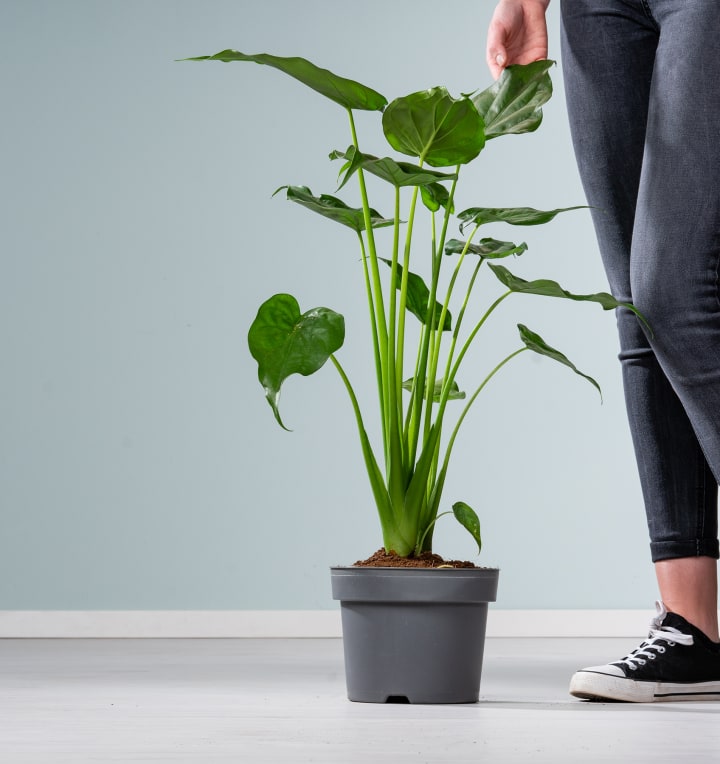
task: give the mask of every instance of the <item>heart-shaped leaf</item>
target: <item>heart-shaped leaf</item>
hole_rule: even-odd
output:
[[[454,100],[443,86],[421,91],[395,100],[388,105],[383,114],[383,130],[388,141],[394,149],[408,155],[419,157],[421,162],[437,167],[450,166],[468,163],[480,153],[485,143],[483,120],[472,101],[466,97]]]
[[[502,222],[514,225],[537,225],[546,223],[562,212],[585,208],[583,205],[544,211],[526,207],[510,208],[470,208],[458,214],[458,218],[461,222],[460,230],[471,224],[478,225],[495,222]]]
[[[304,186],[283,186],[275,191],[275,195],[282,190],[286,190],[286,198],[303,206],[325,217],[349,227],[358,232],[365,230],[365,220],[362,208],[352,208],[336,197],[329,195],[323,194],[318,197],[314,196],[309,188]],[[394,220],[384,218],[375,210],[370,208],[371,222],[372,229],[393,225]]]
[[[548,71],[555,62],[548,60],[543,60],[524,65],[512,65],[507,67],[495,83],[487,89],[471,98],[485,122],[485,135],[487,140],[501,135],[526,133],[536,130],[542,122],[542,111],[541,106],[549,100],[552,94],[552,84]]]
[[[475,512],[470,506],[463,502],[456,502],[452,508],[453,514],[458,521],[472,536],[478,546],[478,553],[480,553],[482,548],[482,542],[479,518]]]
[[[490,238],[483,238],[478,243],[471,243],[468,247],[467,242],[454,239],[448,240],[445,246],[445,255],[461,254],[467,247],[467,252],[488,259],[495,259],[504,258],[513,255],[520,255],[527,250],[527,244],[524,242],[518,245],[512,242],[501,241]]]
[[[325,69],[319,67],[304,58],[294,57],[280,57],[268,54],[246,54],[233,50],[225,50],[213,55],[189,58],[182,60],[193,61],[252,62],[273,67],[287,74],[345,108],[361,110],[382,111],[387,103],[387,99],[376,91],[355,81],[341,77]]]
[[[267,399],[279,424],[287,430],[280,417],[278,406],[281,387],[286,378],[293,374],[311,375],[323,366],[332,353],[339,349],[344,341],[345,329],[343,316],[327,308],[319,307],[301,314],[297,300],[290,294],[276,294],[262,304],[249,330],[248,341],[251,354],[258,363],[258,378],[265,390]]]
[[[421,277],[408,271],[406,305],[407,310],[417,317],[424,326],[428,324],[428,311],[430,296],[430,291]],[[443,305],[436,301],[435,306],[433,324],[434,329],[438,328]],[[398,263],[396,267],[396,288],[400,291],[403,272],[403,267]],[[442,331],[450,331],[452,327],[452,316],[447,310]],[[382,258],[378,258],[391,267],[392,261]]]
[[[578,375],[589,381],[599,391],[602,401],[602,392],[600,387],[596,380],[580,371],[577,368],[565,355],[558,350],[550,346],[537,334],[531,331],[524,324],[518,324],[518,328],[520,333],[521,338],[527,347],[534,352],[552,359],[568,367]]]

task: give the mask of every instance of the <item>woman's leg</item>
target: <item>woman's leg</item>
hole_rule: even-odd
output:
[[[625,310],[618,313],[623,375],[627,408],[647,513],[651,547],[662,598],[684,619],[667,621],[678,627],[689,622],[717,640],[717,479],[720,474],[720,302],[718,298],[718,263],[720,256],[720,104],[720,61],[711,52],[720,32],[720,6],[713,0],[563,0],[563,59],[568,106],[579,169],[589,202],[611,288],[616,297],[631,301],[646,315],[655,333],[648,339],[635,317]],[[645,658],[579,672],[582,697],[592,697],[593,681],[607,682],[605,697],[648,700],[639,689],[626,690],[629,683],[641,689]],[[687,627],[711,654],[707,679],[720,680],[713,644]],[[675,659],[657,662],[656,669],[677,674]],[[706,658],[692,651],[680,657],[702,664]],[[628,696],[613,695],[608,686],[618,682]],[[655,630],[662,628],[664,615],[653,622]],[[648,680],[659,677],[650,670]]]
[[[679,80],[671,60],[691,56],[683,46],[687,36],[678,34],[674,46],[641,0],[571,0],[563,3],[564,34],[563,51],[566,92],[578,164],[589,202],[612,292],[620,299],[632,301],[647,317],[655,333],[649,341],[636,318],[626,310],[618,313],[622,367],[628,414],[647,512],[653,560],[704,555],[717,558],[717,481],[704,456],[713,457],[716,474],[720,474],[720,354],[720,304],[718,300],[717,271],[720,248],[720,116],[720,58],[706,75],[708,94],[697,98],[698,78],[691,63],[684,66],[686,77]],[[674,0],[657,5],[705,7],[720,22],[720,7],[707,0],[687,4]],[[687,29],[687,20],[679,14],[665,24]],[[703,48],[702,39],[696,39],[697,55]],[[677,116],[680,110],[686,113],[685,125]],[[705,124],[700,121],[699,108],[704,110]]]
[[[716,481],[720,473],[720,303],[718,285],[720,258],[720,120],[719,63],[710,48],[720,33],[720,10],[715,2],[680,3],[675,0],[650,0],[649,7],[661,31],[654,68],[645,150],[632,247],[631,276],[633,301],[648,317],[656,333],[651,342],[659,362],[681,400],[713,473],[698,481],[698,506],[707,505],[707,510],[698,514],[698,538],[704,538],[708,530],[717,533]],[[684,616],[718,641],[716,562],[706,558],[667,559],[659,548],[656,569],[661,595],[668,608]]]

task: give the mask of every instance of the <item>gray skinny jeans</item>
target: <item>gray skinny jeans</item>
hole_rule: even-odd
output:
[[[611,290],[618,299],[632,302],[647,318],[653,331],[651,336],[627,309],[617,313],[626,404],[646,509],[653,561],[680,557],[707,556],[719,558],[717,487],[720,479],[720,195],[720,0],[562,0],[562,50],[565,87],[574,147]]]

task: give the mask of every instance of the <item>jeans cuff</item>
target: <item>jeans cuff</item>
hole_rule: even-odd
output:
[[[717,539],[693,539],[686,540],[650,542],[650,546],[652,561],[655,562],[667,559],[706,556],[716,559],[720,559],[720,544]]]

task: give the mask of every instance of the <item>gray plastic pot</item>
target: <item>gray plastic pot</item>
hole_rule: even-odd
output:
[[[331,574],[333,599],[340,600],[348,698],[353,701],[380,703],[397,702],[428,704],[477,702],[479,696],[488,604],[496,599],[499,570],[484,568],[437,569],[416,568],[332,567]]]

